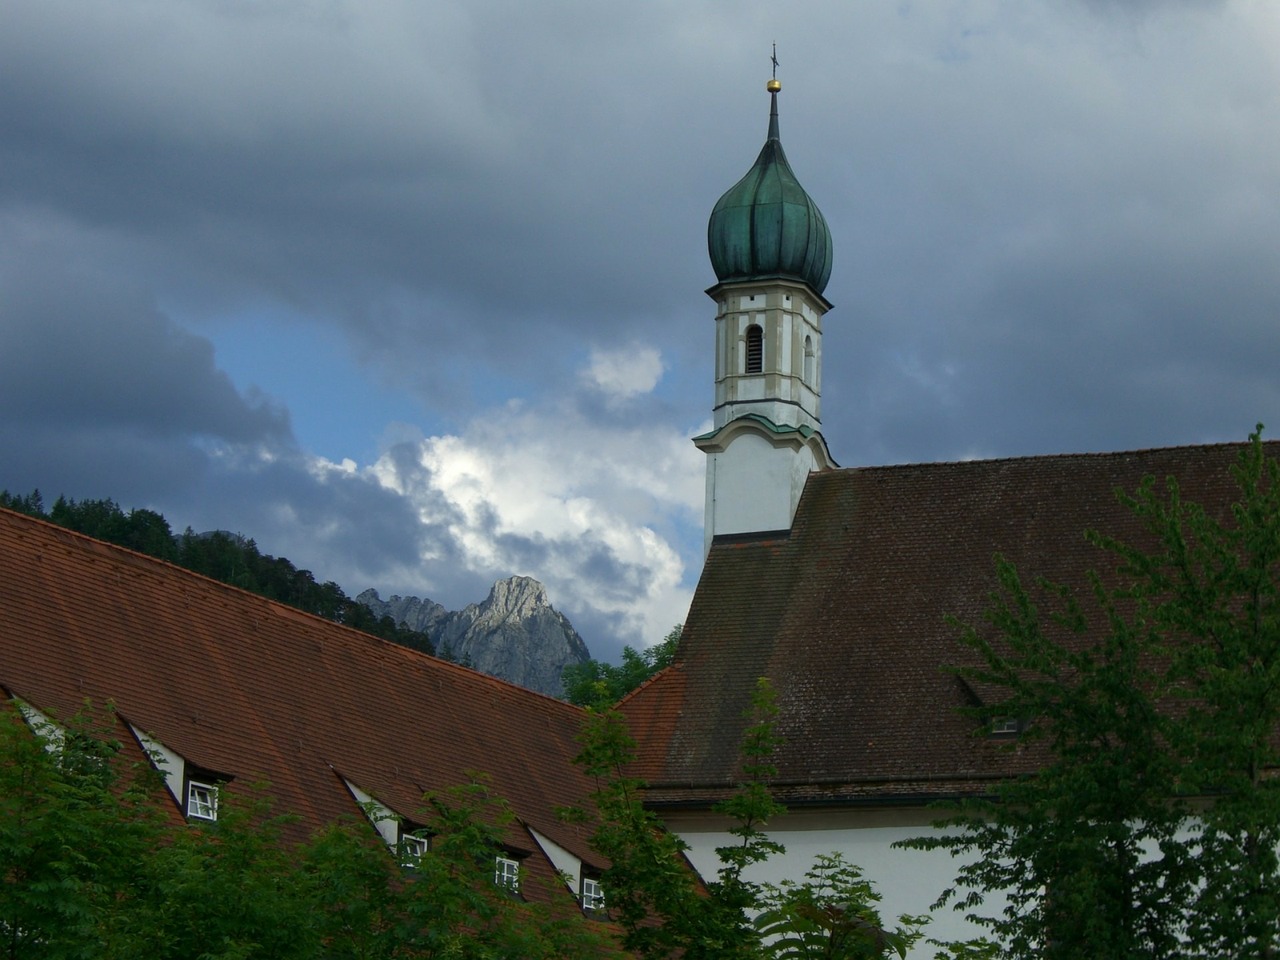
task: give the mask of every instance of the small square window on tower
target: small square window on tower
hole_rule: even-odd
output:
[[[203,782],[193,779],[188,781],[186,815],[190,818],[211,821],[217,821],[218,795],[218,788],[216,784]]]

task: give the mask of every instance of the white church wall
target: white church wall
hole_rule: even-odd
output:
[[[893,843],[934,832],[930,824],[938,812],[919,807],[883,809],[854,809],[789,812],[771,822],[768,836],[784,845],[787,851],[747,870],[748,879],[776,884],[785,879],[801,881],[819,856],[839,852],[846,861],[859,867],[883,897],[880,907],[881,918],[891,924],[900,914],[931,915],[925,930],[926,939],[955,940],[979,936],[982,931],[949,906],[932,912],[930,906],[954,878],[961,861],[944,852],[893,849]],[[714,850],[738,842],[727,830],[728,824],[724,817],[698,812],[663,813],[666,826],[689,845],[688,858],[700,875],[713,880],[721,866]],[[910,960],[932,958],[935,950],[922,942],[909,956]],[[997,913],[1003,904],[995,897],[988,899],[988,908]]]

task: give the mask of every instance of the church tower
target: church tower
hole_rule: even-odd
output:
[[[719,282],[706,292],[716,303],[714,427],[693,441],[707,455],[705,549],[715,536],[788,530],[809,472],[835,466],[820,431],[822,318],[831,306],[822,294],[831,273],[832,241],[825,219],[793,174],[780,142],[777,99],[780,83],[774,78],[766,85],[772,101],[766,142],[750,171],[715,204],[708,226],[709,255]]]

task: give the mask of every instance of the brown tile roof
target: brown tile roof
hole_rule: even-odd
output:
[[[341,778],[345,778],[390,808],[413,819],[423,793],[466,783],[473,770],[490,775],[493,791],[510,803],[521,823],[511,830],[507,843],[534,856],[527,862],[531,876],[551,876],[524,824],[542,833],[590,864],[599,861],[586,846],[588,827],[558,822],[556,807],[585,804],[590,784],[572,763],[582,714],[578,708],[315,617],[147,557],[0,509],[0,686],[46,713],[69,717],[88,699],[100,706],[111,700],[120,716],[198,766],[231,776],[238,785],[265,779],[277,809],[298,813],[305,830],[359,810]]]
[[[971,792],[1029,761],[974,733],[972,723],[956,710],[975,694],[944,669],[964,655],[947,615],[979,624],[995,584],[993,557],[999,551],[1015,562],[1028,584],[1035,575],[1083,587],[1083,572],[1109,559],[1083,539],[1088,527],[1136,540],[1142,535],[1113,492],[1118,488],[1133,492],[1145,475],[1177,476],[1186,498],[1224,506],[1234,492],[1229,473],[1241,446],[1215,445],[1118,453],[835,470],[810,475],[790,533],[723,539],[713,544],[692,604],[675,664],[624,704],[641,750],[639,770],[651,783],[649,797],[655,803],[702,803],[722,795],[737,778],[738,748],[755,679],[769,676],[778,697],[777,790],[789,802],[887,801]]]

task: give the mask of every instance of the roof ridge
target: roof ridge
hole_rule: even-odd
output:
[[[126,547],[108,542],[41,518],[0,506],[0,524],[6,523],[19,531],[25,523],[38,535],[87,549],[102,552],[117,562],[128,562],[133,569],[151,567],[154,575],[170,579],[187,578],[238,597],[246,597],[275,608],[278,612],[311,620],[327,629],[340,630],[360,638],[363,642],[379,645],[380,652],[413,660],[420,658],[461,671],[483,681],[514,689],[578,711],[582,709],[565,701],[474,669],[324,617],[189,569],[175,563]]]
[[[638,685],[626,693],[612,705],[611,709],[619,709],[649,687],[655,684],[659,679],[664,677],[669,673],[677,671],[683,671],[683,663],[674,661],[647,677]]]
[[[862,473],[911,469],[953,467],[971,465],[978,466],[983,465],[1032,461],[1086,460],[1138,456],[1171,452],[1201,450],[1220,450],[1233,447],[1244,448],[1250,441],[1216,441],[1204,443],[1176,444],[1152,447],[1105,451],[1089,451],[1010,455],[998,457],[976,457],[969,459],[926,461],[910,461],[899,463],[840,467],[829,471],[819,471],[826,474],[845,473]],[[1264,448],[1280,448],[1280,440],[1263,440]]]

